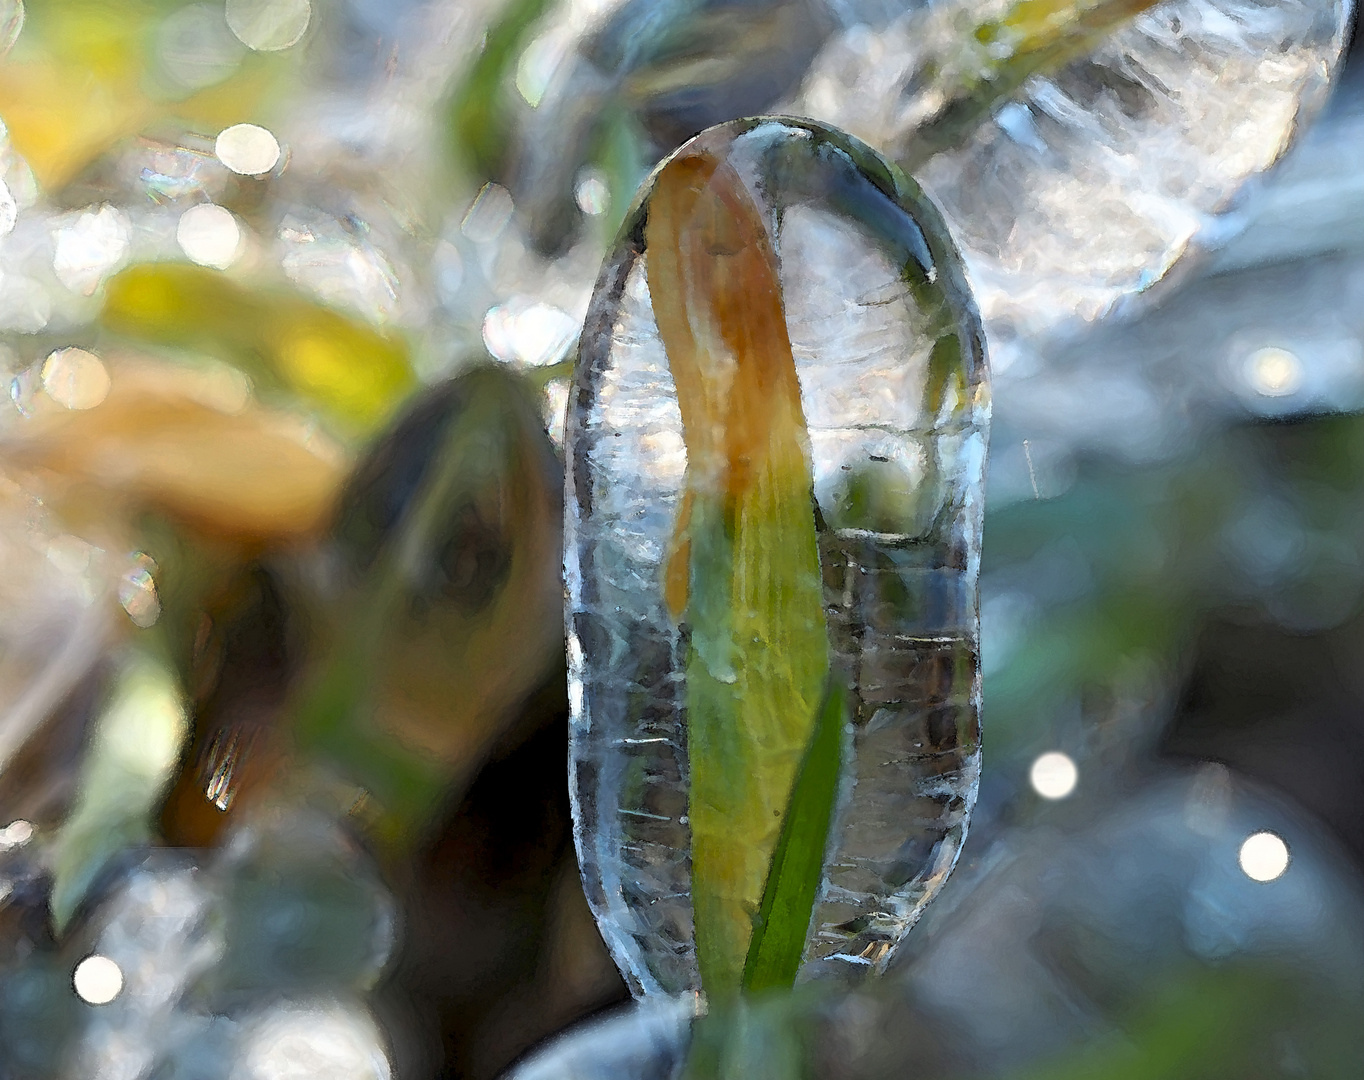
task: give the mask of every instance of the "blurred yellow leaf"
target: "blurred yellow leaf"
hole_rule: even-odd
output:
[[[43,187],[57,190],[113,144],[169,116],[212,131],[253,117],[272,82],[287,61],[247,54],[235,74],[220,83],[177,101],[154,93],[150,75],[155,59],[151,50],[157,23],[171,8],[164,4],[64,0],[34,7],[13,53],[0,67],[0,113],[13,144]]]
[[[416,384],[402,339],[385,333],[290,291],[247,291],[221,272],[195,266],[168,263],[134,266],[118,274],[108,283],[102,320],[113,331],[147,342],[200,349],[237,364],[268,386],[284,387],[323,408],[349,431],[366,434],[386,419]]]
[[[9,129],[11,142],[27,161],[41,185],[48,188],[59,187],[86,163],[119,138],[140,128],[147,117],[146,102],[126,88],[103,82],[91,74],[78,75],[48,62],[5,65],[0,71],[0,115]]]
[[[404,346],[396,339],[381,334],[338,313],[298,298],[280,298],[267,314],[259,347],[271,360],[278,374],[291,388],[323,405],[347,423],[367,430],[382,422],[415,385]]]
[[[287,540],[319,531],[328,519],[348,463],[339,448],[299,418],[268,410],[251,400],[245,379],[227,369],[193,370],[166,364],[126,360],[112,364],[110,392],[101,404],[78,412],[39,400],[34,415],[3,444],[6,460],[13,466],[33,470],[46,495],[60,508],[69,503],[79,511],[91,486],[126,504],[128,509],[153,508],[211,534],[254,543]]]

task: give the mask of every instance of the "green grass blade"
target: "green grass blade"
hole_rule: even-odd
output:
[[[743,986],[749,992],[792,987],[798,971],[822,875],[826,848],[840,781],[843,733],[848,713],[848,691],[836,675],[832,675],[796,780],[772,861],[744,971]]]
[[[109,860],[122,850],[151,839],[151,820],[161,792],[171,777],[188,727],[187,705],[172,667],[156,646],[136,645],[125,650],[108,701],[95,722],[89,751],[81,764],[76,800],[54,839],[53,882],[50,904],[54,928],[61,934]]]
[[[499,20],[489,27],[482,50],[450,101],[448,116],[449,131],[454,148],[483,176],[498,176],[509,141],[506,96],[511,75],[529,32],[549,8],[549,0],[511,0]]]

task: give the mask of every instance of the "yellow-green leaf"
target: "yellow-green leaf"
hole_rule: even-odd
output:
[[[150,836],[150,815],[178,757],[187,728],[186,704],[174,673],[154,649],[129,649],[115,678],[110,701],[97,720],[91,745],[83,765],[76,801],[54,839],[53,889],[50,902],[54,923],[59,931],[66,925],[107,861],[121,850]]]
[[[773,247],[761,214],[736,171],[710,151],[698,149],[669,161],[655,180],[646,225],[647,277],[654,310],[676,387],[688,456],[686,491],[665,579],[666,600],[690,632],[686,698],[691,779],[692,889],[696,945],[703,986],[712,994],[737,990],[789,795],[812,729],[829,667],[807,435]]]
[[[107,285],[102,320],[110,330],[146,342],[199,349],[239,365],[267,388],[284,388],[321,407],[344,428],[355,434],[371,431],[387,418],[415,385],[404,341],[287,289],[248,291],[220,271],[173,262],[136,265],[117,274]]]

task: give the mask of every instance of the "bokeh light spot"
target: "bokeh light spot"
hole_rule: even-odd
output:
[[[569,394],[569,382],[564,378],[549,381],[544,390],[544,419],[549,436],[556,446],[562,448],[564,442]]]
[[[316,1077],[327,1077],[331,1080],[390,1080],[391,1068],[374,1024],[366,1015],[339,1007],[307,1008],[287,1005],[274,1009],[255,1025],[249,1039],[244,1072],[253,1080],[312,1080]]]
[[[523,51],[518,60],[515,79],[516,88],[527,104],[534,108],[540,104],[565,53],[564,42],[554,35],[546,35],[535,40]]]
[[[1270,882],[1284,875],[1290,860],[1289,850],[1285,841],[1275,833],[1268,831],[1254,833],[1244,841],[1239,852],[1239,864],[1245,875],[1258,882]]]
[[[177,240],[187,257],[198,264],[218,269],[225,269],[237,260],[242,244],[241,230],[233,214],[223,207],[213,204],[203,204],[189,208],[181,215],[177,228]]]
[[[566,355],[578,335],[579,323],[567,313],[551,305],[536,302],[518,311],[515,304],[496,305],[486,313],[483,326],[483,340],[490,354],[502,361],[537,366],[555,363]]]
[[[246,51],[227,27],[221,5],[197,4],[181,8],[167,17],[158,29],[156,36],[156,52],[161,70],[168,81],[181,90],[198,90],[223,81],[236,71]]]
[[[496,184],[488,183],[481,189],[463,218],[461,228],[467,238],[477,243],[490,243],[498,238],[510,220],[514,210],[514,204],[510,193],[504,188]]]
[[[1068,797],[1074,790],[1078,781],[1078,770],[1076,764],[1067,754],[1057,751],[1051,751],[1040,755],[1032,764],[1029,776],[1031,785],[1038,794],[1049,800],[1059,800]]]
[[[1295,354],[1285,349],[1274,347],[1267,347],[1256,350],[1248,357],[1246,368],[1247,378],[1252,388],[1258,393],[1267,397],[1282,397],[1295,393],[1301,386],[1303,373],[1301,361]]]
[[[43,365],[41,375],[43,387],[50,398],[68,409],[83,410],[92,408],[100,404],[108,394],[111,383],[109,374],[99,357],[84,349],[71,347],[56,350],[47,357]]]
[[[6,235],[13,231],[17,221],[18,209],[17,203],[8,185],[0,180],[0,235]]]
[[[131,227],[127,214],[113,206],[104,205],[81,213],[54,233],[53,270],[59,281],[72,292],[87,296],[92,295],[107,275],[122,263],[130,247]]]
[[[256,125],[244,123],[225,128],[218,136],[215,143],[215,152],[225,166],[236,173],[255,176],[267,173],[275,167],[281,157],[281,148],[274,135],[267,129]]]
[[[112,1002],[123,990],[123,973],[117,964],[107,957],[95,954],[85,958],[76,967],[73,974],[73,985],[78,996],[87,1003],[94,1005],[103,1005]]]
[[[580,210],[587,215],[596,216],[603,214],[609,208],[609,189],[601,176],[591,170],[581,175],[575,189],[575,200]]]
[[[120,604],[135,625],[144,629],[153,626],[159,618],[161,609],[149,557],[140,556],[137,564],[120,578],[117,591]]]
[[[291,47],[302,38],[308,27],[311,16],[310,0],[226,0],[226,17],[229,27],[241,42],[256,51],[276,51]]]

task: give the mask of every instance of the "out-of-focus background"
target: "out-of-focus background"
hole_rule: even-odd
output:
[[[1039,30],[1008,5],[882,0],[125,0],[0,0],[0,352],[11,394],[0,439],[0,1078],[493,1077],[548,1038],[625,999],[580,895],[568,816],[559,572],[560,446],[574,346],[601,258],[637,186],[658,158],[708,123],[766,111],[797,112],[841,125],[905,166],[943,206],[980,301],[994,364],[994,420],[981,583],[986,764],[966,855],[882,982],[854,995],[800,997],[768,1031],[809,1051],[809,1068],[826,1077],[1350,1077],[1364,1053],[1364,332],[1364,71],[1344,53],[1353,11],[1325,0],[1191,0],[1036,9]]]

